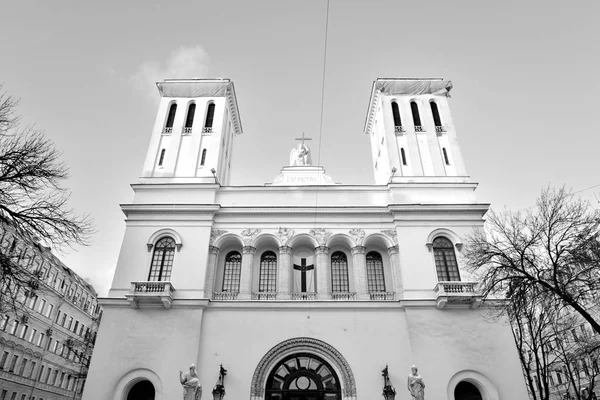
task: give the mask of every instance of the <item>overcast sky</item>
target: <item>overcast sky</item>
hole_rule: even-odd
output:
[[[53,140],[72,172],[67,185],[72,191],[71,205],[80,212],[92,214],[98,230],[91,246],[60,256],[69,266],[89,281],[105,296],[110,285],[125,226],[119,204],[131,202],[133,192],[129,187],[140,175],[155,117],[158,95],[154,82],[166,78],[211,77],[231,78],[235,83],[244,135],[235,139],[232,185],[261,184],[271,181],[286,162],[295,138],[304,131],[312,139],[313,164],[320,163],[335,180],[347,184],[373,184],[368,137],[362,133],[372,81],[379,77],[441,77],[454,82],[450,106],[467,168],[474,181],[479,182],[478,199],[497,209],[530,207],[543,187],[566,185],[597,206],[600,187],[584,190],[600,183],[598,171],[599,128],[594,116],[598,115],[600,7],[599,1],[469,1],[331,0],[322,134],[319,140],[326,0],[114,1],[96,2],[68,1],[51,2],[15,1],[2,4],[0,31],[0,80],[9,94],[22,98],[19,109],[25,123],[34,123]]]

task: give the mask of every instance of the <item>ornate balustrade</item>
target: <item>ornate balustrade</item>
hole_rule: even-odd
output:
[[[439,282],[434,289],[436,296],[437,308],[445,308],[448,304],[459,305],[466,305],[473,307],[477,305],[481,302],[481,294],[477,287],[478,283],[474,282],[447,281],[443,282]]]
[[[212,133],[213,131],[212,127],[204,127],[202,131],[204,133]]]
[[[371,292],[373,293],[369,293],[370,299],[371,300],[379,300],[377,301],[384,300],[395,300],[395,292]]]
[[[183,127],[182,130],[182,134],[191,134],[192,132],[192,127]]]
[[[395,132],[397,136],[402,136],[400,135],[406,132],[406,131],[404,127],[402,126],[395,126]]]
[[[446,128],[443,126],[436,126],[435,129],[436,133],[440,134],[446,132]]]
[[[170,282],[160,281],[137,281],[131,283],[130,293],[125,296],[133,308],[139,308],[140,303],[151,304],[161,304],[166,308],[171,308],[174,288]]]
[[[317,293],[315,292],[300,292],[298,293],[292,293],[291,297],[293,301],[294,300],[316,300],[317,298]]]
[[[276,300],[277,294],[276,292],[253,292],[252,295],[252,300]]]
[[[355,300],[356,298],[356,293],[352,292],[348,292],[344,293],[331,293],[331,299],[334,300]]]
[[[228,301],[237,300],[239,293],[237,292],[213,292],[213,296],[212,300],[223,301]]]
[[[172,127],[164,127],[162,133],[165,134],[171,134],[173,129]]]
[[[415,126],[415,132],[425,132],[425,128],[422,126]]]

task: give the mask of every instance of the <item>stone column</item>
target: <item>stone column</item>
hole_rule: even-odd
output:
[[[243,300],[247,300],[251,299],[252,285],[252,270],[254,262],[254,256],[256,249],[251,246],[244,246],[242,250],[243,250],[241,266],[240,287],[240,291],[237,299]]]
[[[403,291],[403,286],[401,272],[399,254],[399,249],[398,245],[387,248],[390,261],[392,274],[392,279],[394,290],[393,290],[396,294],[396,299],[399,299]]]
[[[316,287],[317,291],[317,299],[330,299],[330,279],[329,256],[329,248],[325,246],[320,246],[315,248],[316,252],[316,275],[317,283]]]
[[[355,284],[355,288],[357,295],[357,300],[368,300],[369,298],[367,277],[366,268],[366,251],[365,247],[361,246],[357,246],[352,248],[352,252],[354,272]]]
[[[219,248],[211,245],[209,245],[209,254],[207,263],[206,267],[205,280],[205,297],[209,299],[212,298],[213,290],[214,292],[215,279],[217,267],[217,262],[218,258]]]
[[[279,254],[280,260],[277,273],[278,273],[278,288],[277,299],[291,299],[291,279],[292,257],[292,251],[291,247],[287,246],[280,246],[279,249]]]

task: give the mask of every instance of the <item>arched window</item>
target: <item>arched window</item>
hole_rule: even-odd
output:
[[[193,122],[196,108],[196,104],[194,103],[193,103],[189,105],[187,114],[185,126],[186,128],[190,128],[193,126]]]
[[[406,157],[404,148],[401,148],[401,155],[402,163],[403,165],[407,165]]]
[[[332,288],[332,292],[337,293],[345,293],[349,292],[349,288],[348,265],[347,258],[346,254],[340,251],[337,251],[332,254],[331,259]]]
[[[445,148],[441,149],[443,150],[443,154],[444,160],[446,165],[450,165],[450,164],[447,152]]]
[[[430,105],[434,121],[435,126],[437,127],[441,127],[442,125],[438,108],[436,102],[432,101],[431,100]]]
[[[271,251],[267,251],[262,254],[260,262],[259,290],[259,292],[276,292],[276,287],[277,257],[275,253]]]
[[[168,128],[172,128],[173,126],[177,108],[177,104],[176,103],[172,103],[169,109],[167,120],[165,127]]]
[[[394,122],[394,125],[399,127],[402,126],[401,118],[400,116],[399,107],[396,101],[392,101],[391,106],[392,104],[392,110]]]
[[[150,281],[168,281],[170,278],[173,262],[175,249],[175,241],[170,237],[164,237],[158,241],[154,247],[153,257],[148,279]]]
[[[201,159],[200,165],[203,166],[205,165],[206,156],[207,150],[205,149],[203,149]]]
[[[159,161],[158,165],[161,166],[163,165],[163,163],[165,155],[166,150],[164,149],[162,149],[160,154]]]
[[[151,382],[146,380],[144,380],[135,384],[130,390],[127,396],[127,400],[155,400],[155,389]]]
[[[212,131],[213,122],[214,118],[215,104],[213,103],[208,104],[207,112],[204,126],[205,130]]]
[[[385,283],[383,265],[382,256],[378,252],[372,251],[366,255],[368,289],[370,293],[377,292],[385,292]]]
[[[438,278],[439,281],[460,281],[460,277],[456,258],[453,245],[451,241],[443,237],[439,237],[433,240],[433,246],[434,256]]]
[[[477,387],[469,382],[463,381],[459,382],[454,391],[454,396],[455,400],[482,400],[481,394]]]
[[[421,127],[421,122],[419,113],[418,106],[416,102],[413,101],[409,104],[411,105],[411,109],[413,121],[415,127]]]
[[[239,293],[240,282],[241,264],[241,260],[242,258],[239,252],[235,251],[231,251],[226,255],[225,260],[222,292],[232,292]]]

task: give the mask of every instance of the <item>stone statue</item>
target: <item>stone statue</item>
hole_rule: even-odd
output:
[[[290,151],[290,166],[311,166],[311,161],[310,150],[304,143],[298,145]]]
[[[180,377],[180,382],[183,387],[183,400],[200,400],[202,395],[202,387],[200,384],[199,379],[196,372],[196,368],[193,363],[189,368],[189,373],[185,373],[185,374],[181,371],[179,371]]]
[[[424,400],[424,388],[425,386],[422,377],[418,373],[418,369],[414,364],[411,368],[411,372],[408,376],[407,386],[408,390],[411,394],[413,400]]]

